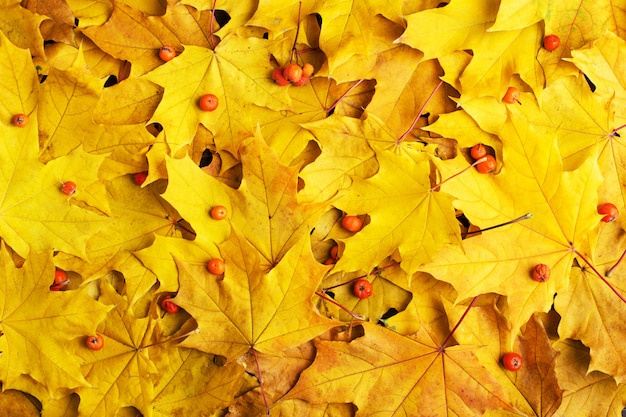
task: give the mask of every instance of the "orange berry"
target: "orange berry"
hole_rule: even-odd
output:
[[[225,264],[223,260],[219,258],[213,258],[208,262],[207,267],[208,270],[211,274],[216,275],[220,275],[224,273],[225,271]]]
[[[293,83],[298,81],[302,78],[303,72],[301,67],[296,63],[290,63],[285,66],[285,67],[283,71],[283,74],[286,79]]]

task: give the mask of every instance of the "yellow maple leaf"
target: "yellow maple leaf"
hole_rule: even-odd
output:
[[[169,144],[174,155],[185,145],[191,142],[196,132],[198,123],[204,124],[216,137],[216,143],[219,148],[236,154],[240,141],[253,133],[254,126],[242,126],[238,123],[230,123],[229,120],[246,120],[246,114],[253,105],[266,106],[275,110],[285,110],[290,108],[290,102],[286,90],[274,84],[271,78],[272,68],[270,64],[267,40],[230,35],[221,41],[214,51],[192,45],[185,45],[185,51],[174,59],[146,74],[144,78],[164,88],[164,95],[151,120],[162,124]],[[220,103],[214,111],[208,112],[202,111],[197,104],[200,97],[210,93],[216,95]]]
[[[482,354],[483,348],[463,346],[448,347],[442,352],[425,333],[421,332],[417,337],[406,337],[372,324],[363,323],[366,335],[347,344],[320,341],[316,343],[317,357],[313,365],[303,372],[296,386],[285,398],[290,399],[297,398],[317,403],[322,402],[350,401],[366,413],[392,416],[413,415],[417,414],[430,416],[465,415],[480,414],[491,408],[513,410],[503,390],[476,358]]]
[[[80,358],[71,351],[71,347],[85,336],[94,332],[96,327],[104,318],[110,308],[93,300],[85,290],[54,292],[49,290],[54,278],[54,266],[50,255],[31,254],[22,267],[17,269],[6,248],[3,244],[0,250],[0,263],[3,278],[0,287],[0,366],[3,389],[9,389],[21,375],[28,375],[37,382],[45,386],[51,396],[58,390],[73,389],[88,385],[80,370]]]
[[[223,278],[209,274],[204,264],[196,265],[177,261],[180,289],[174,301],[192,315],[198,323],[199,332],[188,337],[180,344],[224,356],[230,360],[237,359],[251,348],[260,352],[277,354],[286,349],[305,342],[337,325],[335,321],[322,317],[316,311],[311,300],[326,269],[312,257],[307,239],[302,237],[291,247],[277,265],[267,273],[262,271],[257,250],[234,229],[230,239],[220,246],[221,256],[227,266]]]
[[[431,259],[440,247],[449,242],[461,243],[452,205],[452,197],[443,193],[433,192],[429,179],[430,164],[426,153],[406,149],[404,153],[396,154],[389,151],[377,151],[376,157],[380,166],[379,170],[373,177],[366,179],[355,178],[348,189],[339,193],[333,204],[348,215],[368,215],[371,221],[360,231],[352,235],[338,227],[328,237],[345,242],[346,248],[336,266],[337,269],[349,271],[362,270],[368,272],[386,257],[398,249],[402,262],[402,267],[410,274],[414,273],[421,264]]]

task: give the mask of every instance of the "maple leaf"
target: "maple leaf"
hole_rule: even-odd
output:
[[[340,270],[370,270],[397,249],[400,253],[403,268],[410,274],[416,271],[418,266],[430,259],[441,246],[447,243],[460,240],[452,206],[452,198],[444,193],[437,193],[432,191],[428,175],[430,168],[428,157],[425,153],[406,149],[404,153],[396,154],[386,151],[380,151],[375,154],[380,167],[376,175],[364,180],[355,177],[352,184],[346,191],[340,192],[333,204],[344,212],[350,214],[368,215],[371,221],[359,232],[351,236],[345,231],[332,232],[329,237],[346,242],[344,254],[335,267]],[[438,224],[435,228],[428,227],[429,224]]]
[[[509,120],[498,134],[505,144],[502,158],[505,162],[499,175],[484,175],[474,171],[465,173],[442,185],[443,190],[458,198],[455,204],[477,225],[484,227],[510,221],[530,212],[533,217],[511,226],[488,232],[464,241],[462,250],[456,246],[447,245],[445,254],[440,254],[440,262],[430,263],[422,269],[453,285],[462,300],[488,291],[511,296],[511,319],[514,329],[519,329],[535,311],[547,311],[553,303],[553,294],[568,286],[569,271],[576,254],[589,253],[588,233],[592,233],[596,224],[597,189],[603,180],[597,163],[591,157],[575,171],[564,171],[555,138],[546,137],[536,132],[525,122],[535,115],[541,120],[540,110],[529,102],[509,110]],[[554,279],[540,284],[530,278],[530,271],[538,263],[548,264],[552,270]],[[467,162],[461,157],[437,165],[445,171],[443,177],[459,171]],[[503,246],[498,239],[505,235],[516,242],[515,246]],[[521,190],[533,197],[520,200]],[[572,203],[564,206],[564,199]],[[513,190],[509,184],[517,184]]]
[[[578,414],[579,413],[590,416],[602,416],[617,415],[622,414],[623,404],[626,399],[626,387],[622,384],[616,384],[615,380],[609,376],[598,371],[589,371],[588,367],[590,358],[588,349],[579,342],[572,340],[564,340],[556,343],[555,348],[560,352],[556,364],[561,374],[567,374],[568,378],[563,378],[562,384],[564,390],[562,403],[556,415]]]
[[[216,143],[220,149],[225,149],[236,155],[239,143],[253,132],[253,126],[246,126],[241,123],[231,124],[228,120],[246,120],[248,110],[252,105],[265,106],[275,110],[289,109],[290,103],[286,90],[274,84],[270,76],[272,69],[269,62],[268,41],[254,38],[244,38],[233,34],[222,40],[214,51],[193,45],[185,45],[185,51],[174,59],[146,74],[144,78],[164,88],[163,98],[153,116],[152,121],[162,124],[173,154],[194,138],[198,123],[202,123],[216,135]],[[204,112],[198,107],[197,102],[201,96],[208,93],[215,94],[221,102],[213,112]],[[246,98],[242,98],[240,91],[246,91]]]
[[[102,88],[100,80],[96,79],[88,69],[81,49],[79,49],[70,67],[62,70],[52,67],[45,82],[41,87],[40,98],[39,120],[40,144],[42,156],[42,160],[47,161],[66,154],[79,147],[86,137],[93,135],[100,136],[103,129],[91,121],[91,111],[96,104]]]
[[[238,358],[250,349],[265,353],[277,353],[311,339],[338,324],[321,316],[316,312],[311,299],[326,269],[311,257],[308,239],[302,238],[296,242],[274,268],[266,273],[261,270],[258,252],[234,228],[230,239],[219,246],[226,265],[226,271],[223,279],[210,275],[204,265],[190,265],[177,261],[179,273],[180,289],[174,300],[197,320],[200,331],[183,341],[181,345],[221,355],[231,360]]]
[[[110,201],[119,202],[113,206],[110,215],[110,221],[97,233],[87,240],[85,249],[89,254],[89,260],[66,256],[57,256],[56,260],[60,266],[66,269],[80,271],[85,281],[100,277],[105,272],[122,269],[133,253],[153,244],[155,234],[169,235],[174,234],[180,215],[165,201],[158,195],[158,184],[142,188],[136,185],[130,176],[121,176],[107,183],[107,190]],[[148,281],[143,284],[146,291],[153,284]]]
[[[177,340],[185,336],[186,324],[174,333],[156,317],[155,304],[147,317],[138,316],[130,310],[128,301],[114,291],[110,284],[100,281],[100,300],[103,304],[114,306],[98,330],[104,336],[105,348],[92,352],[84,346],[78,346],[76,354],[80,356],[83,373],[90,385],[79,390],[81,398],[79,412],[88,415],[110,415],[123,406],[133,406],[146,415],[169,415],[176,410],[194,409],[198,403],[187,398],[204,398],[205,410],[216,409],[230,401],[239,383],[240,369],[236,366],[219,367],[212,363],[212,359],[205,354],[174,347]],[[212,381],[206,384],[196,383],[207,375],[214,377]]]
[[[280,164],[276,155],[265,143],[258,134],[242,143],[239,152],[244,166],[242,183],[236,191],[226,187],[233,208],[232,225],[241,231],[261,255],[263,264],[272,267],[304,236],[308,235],[327,203],[298,204],[297,198],[298,176],[298,167],[288,167]]]
[[[612,289],[596,276],[592,276],[586,269],[574,267],[570,280],[570,285],[558,293],[555,299],[555,309],[563,316],[559,326],[560,337],[580,340],[591,349],[591,361],[589,365],[589,371],[600,371],[612,375],[618,383],[622,383],[626,378],[626,371],[623,366],[623,353],[619,347],[621,343],[620,336],[624,325],[623,320],[623,315],[615,313],[623,311],[623,300],[617,297]],[[620,288],[624,287],[623,278],[612,284]],[[572,314],[576,309],[586,314]],[[582,306],[587,306],[581,311]]]
[[[44,385],[51,395],[57,390],[72,389],[88,385],[80,370],[80,358],[68,350],[77,340],[94,331],[99,322],[103,320],[109,308],[93,300],[85,290],[56,292],[49,291],[54,277],[54,266],[50,255],[31,254],[20,269],[16,267],[5,245],[0,248],[0,262],[3,276],[0,292],[0,368],[4,389],[10,388],[21,375],[28,375],[37,382]]]
[[[322,150],[322,154],[314,161],[305,167],[300,174],[305,184],[304,188],[299,192],[298,196],[301,201],[327,201],[336,194],[338,190],[348,187],[351,182],[350,175],[357,175],[363,178],[367,178],[375,174],[379,166],[374,156],[374,152],[367,139],[391,137],[379,124],[372,122],[369,118],[364,121],[346,117],[332,116],[317,122],[302,125],[314,134]]]
[[[407,29],[397,41],[407,44],[424,52],[424,59],[439,57],[458,50],[471,49],[474,55],[471,61],[460,77],[460,81],[463,86],[463,94],[472,97],[490,95],[500,98],[506,89],[501,86],[501,80],[508,80],[515,72],[534,90],[539,91],[544,85],[543,73],[534,59],[539,41],[537,25],[505,32],[487,32],[494,20],[499,6],[495,3],[477,1],[471,2],[451,1],[446,7],[422,11],[407,16]]]
[[[118,59],[130,61],[133,66],[131,70],[141,76],[162,64],[157,51],[163,46],[167,45],[182,50],[179,45],[194,45],[207,48],[213,48],[217,42],[210,30],[216,31],[219,27],[210,11],[199,11],[187,5],[179,4],[168,4],[165,13],[159,16],[149,16],[143,11],[122,3],[115,3],[110,19],[103,25],[86,28],[83,32],[95,42],[100,48]]]
[[[463,321],[455,330],[454,337],[457,342],[466,345],[470,344],[483,345],[489,352],[488,361],[481,363],[490,369],[492,374],[501,376],[498,380],[502,385],[517,410],[525,415],[553,415],[561,403],[562,393],[555,368],[558,352],[554,350],[545,328],[538,314],[533,315],[512,343],[510,338],[511,327],[505,316],[507,311],[506,301],[500,297],[493,297],[482,295],[479,300],[480,304],[474,304],[468,312],[464,305],[453,306],[448,302],[443,302],[453,323]],[[516,352],[521,356],[523,365],[517,372],[507,372],[500,364],[503,356],[509,352]]]
[[[425,332],[420,332],[416,338],[402,336],[379,326],[363,323],[366,335],[349,343],[320,341],[316,343],[317,353],[315,363],[303,372],[294,389],[287,394],[286,399],[298,398],[317,403],[323,397],[325,402],[351,401],[363,412],[388,416],[397,416],[411,414],[417,410],[424,416],[466,415],[482,413],[491,408],[512,409],[503,390],[476,358],[481,355],[481,348],[462,346],[447,347],[442,353]]]

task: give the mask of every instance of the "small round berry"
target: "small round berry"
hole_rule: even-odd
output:
[[[359,217],[351,215],[347,215],[342,218],[341,223],[343,228],[348,231],[351,232],[355,233],[361,230],[363,223],[362,221]]]
[[[544,48],[549,51],[553,51],[557,49],[560,45],[560,39],[557,35],[551,34],[552,35],[547,35],[544,39]]]
[[[283,74],[286,79],[293,83],[298,81],[302,78],[303,72],[302,67],[296,63],[290,63],[285,66],[285,67],[283,71]]]
[[[211,219],[212,218],[216,220],[222,220],[226,218],[228,214],[228,211],[226,207],[219,205],[212,207],[212,208],[210,212]]]
[[[173,301],[168,301],[173,297],[170,295],[165,295],[161,300],[160,304],[161,308],[171,314],[174,314],[178,312],[180,307],[172,302]]]
[[[354,283],[353,290],[354,293],[358,298],[363,299],[369,298],[373,292],[373,286],[368,280],[364,279],[359,279]]]
[[[475,160],[477,160],[487,155],[487,150],[486,146],[481,143],[475,145],[471,148],[470,153],[471,157]]]
[[[614,204],[610,203],[604,203],[597,206],[597,213],[605,216],[600,220],[607,223],[612,222],[618,217],[619,213],[618,209]]]
[[[311,77],[314,71],[314,66],[309,63],[305,63],[302,68],[303,77],[304,76]]]
[[[218,97],[213,94],[204,94],[199,100],[199,104],[200,108],[204,111],[214,111],[218,106],[219,102]]]
[[[213,258],[208,262],[207,267],[208,270],[211,274],[216,275],[220,275],[224,273],[225,271],[225,264],[223,260],[219,258]]]
[[[173,47],[167,45],[160,48],[159,52],[159,56],[162,61],[167,62],[171,60],[176,57],[176,52]]]
[[[338,245],[334,245],[331,249],[329,255],[330,253],[330,257],[336,259],[338,258]]]
[[[134,174],[133,179],[136,185],[140,186],[143,185],[147,178],[148,174],[147,172],[139,172]]]
[[[510,371],[517,371],[521,368],[522,364],[522,357],[518,353],[510,352],[505,354],[502,358],[502,363],[505,368]]]
[[[510,86],[507,90],[505,94],[502,99],[502,101],[508,104],[511,104],[519,101],[520,94],[518,89],[515,87]]]
[[[69,196],[73,195],[76,192],[77,186],[74,182],[70,181],[65,181],[67,182],[64,182],[61,188],[61,191],[65,194]]]
[[[324,261],[324,265],[332,265],[336,263],[337,261],[336,259],[331,257],[332,258],[329,258]]]
[[[306,85],[310,80],[310,77],[303,74],[299,80],[294,82],[292,82],[292,85],[299,87]]]
[[[55,268],[54,284],[57,284],[64,283],[67,281],[68,281],[66,272],[62,270],[57,268],[56,270]]]
[[[14,126],[19,127],[25,127],[28,121],[28,116],[24,114],[15,114],[13,118],[12,122]]]
[[[492,155],[487,155],[483,157],[487,159],[486,160],[477,164],[476,169],[481,173],[487,173],[491,172],[495,170],[497,166],[497,163],[495,159]]]
[[[285,86],[289,84],[289,82],[285,77],[283,74],[284,67],[279,67],[273,70],[272,77],[276,84],[280,86]]]
[[[104,344],[104,340],[103,336],[98,333],[96,335],[88,336],[86,339],[86,346],[91,350],[97,351],[102,349]]]
[[[532,274],[532,278],[536,281],[540,282],[544,282],[548,280],[549,279],[551,274],[551,270],[549,266],[545,264],[537,264],[533,269]]]

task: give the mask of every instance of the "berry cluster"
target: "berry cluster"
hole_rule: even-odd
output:
[[[305,63],[302,67],[296,63],[289,63],[283,67],[279,67],[274,70],[272,74],[273,80],[280,86],[285,86],[291,84],[295,86],[303,86],[307,84],[314,71],[314,67],[310,63]]]
[[[481,173],[487,173],[491,172],[496,169],[497,163],[494,157],[490,154],[488,154],[488,150],[486,146],[481,143],[475,145],[471,148],[470,153],[471,157],[476,161],[483,159],[483,161],[476,164],[476,169]]]

